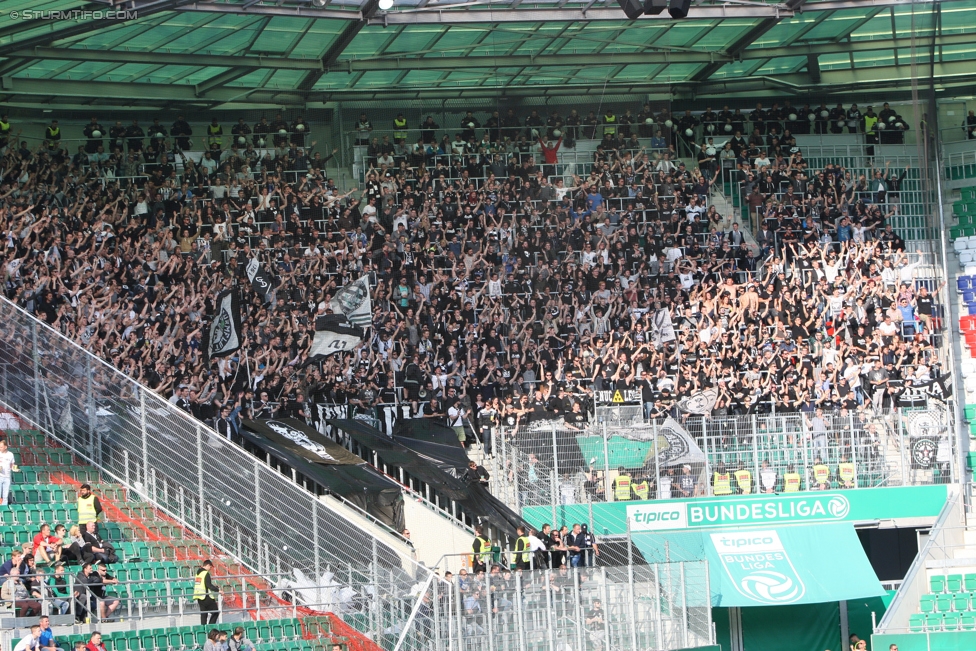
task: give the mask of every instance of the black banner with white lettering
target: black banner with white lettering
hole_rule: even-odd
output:
[[[952,394],[952,383],[950,375],[945,374],[925,382],[914,382],[910,384],[906,383],[903,390],[897,399],[897,407],[924,407],[928,405],[930,399],[934,399],[940,402],[945,402]]]

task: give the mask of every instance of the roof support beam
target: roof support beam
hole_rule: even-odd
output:
[[[9,56],[10,52],[20,49],[49,44],[53,42],[123,24],[130,21],[128,17],[121,17],[116,20],[90,20],[71,24],[67,27],[42,33],[7,45],[0,46],[0,56]],[[133,13],[136,17],[131,20],[139,20],[160,12],[174,10],[192,0],[150,0],[137,5]],[[132,8],[124,7],[128,10]]]
[[[12,58],[18,58],[115,63],[130,63],[164,65],[223,67],[238,67],[252,69],[269,68],[295,70],[322,70],[322,65],[320,59],[292,59],[280,57],[216,55],[157,52],[142,52],[119,50],[92,50],[76,48],[37,47],[17,50],[8,54]]]
[[[341,54],[351,43],[356,36],[367,24],[369,20],[379,10],[379,0],[366,0],[361,7],[362,19],[348,24],[330,46],[321,59],[321,69],[308,72],[299,83],[297,88],[301,91],[310,91],[329,67],[335,64]]]
[[[203,96],[206,92],[212,89],[217,88],[249,74],[253,70],[250,68],[235,67],[195,85],[194,88],[195,95],[199,97]]]

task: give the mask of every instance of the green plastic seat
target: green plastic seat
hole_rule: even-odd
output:
[[[958,613],[947,613],[943,620],[943,626],[945,631],[956,631],[959,629],[961,621],[961,615]]]
[[[948,575],[946,583],[947,592],[952,593],[958,593],[962,591],[963,577],[959,574]]]
[[[926,615],[925,626],[927,631],[940,631],[942,627],[943,614],[939,613],[931,613]]]
[[[964,589],[968,592],[976,592],[976,574],[970,574],[965,574],[964,581]],[[973,409],[976,411],[976,408]]]
[[[940,613],[946,613],[952,611],[952,599],[951,595],[936,595],[936,610]]]
[[[976,630],[976,614],[971,613],[964,613],[961,615],[960,622],[961,629],[969,631]]]
[[[953,611],[958,612],[965,612],[970,610],[971,597],[969,593],[955,593],[952,598],[953,604]]]
[[[946,577],[943,575],[934,575],[930,577],[930,593],[936,594],[945,592]]]
[[[920,599],[920,611],[923,613],[931,613],[935,611],[935,595],[922,595]]]

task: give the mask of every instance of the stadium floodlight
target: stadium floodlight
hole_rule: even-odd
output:
[[[392,8],[394,4],[394,0],[379,0],[378,6],[380,10],[386,11]]]

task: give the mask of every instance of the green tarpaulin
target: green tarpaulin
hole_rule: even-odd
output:
[[[671,533],[638,533],[633,535],[634,543],[649,563],[662,562],[666,553],[670,561],[708,559],[712,606],[761,606],[833,602],[880,596],[885,594],[850,524],[823,524],[815,526],[792,526],[773,528]]]

